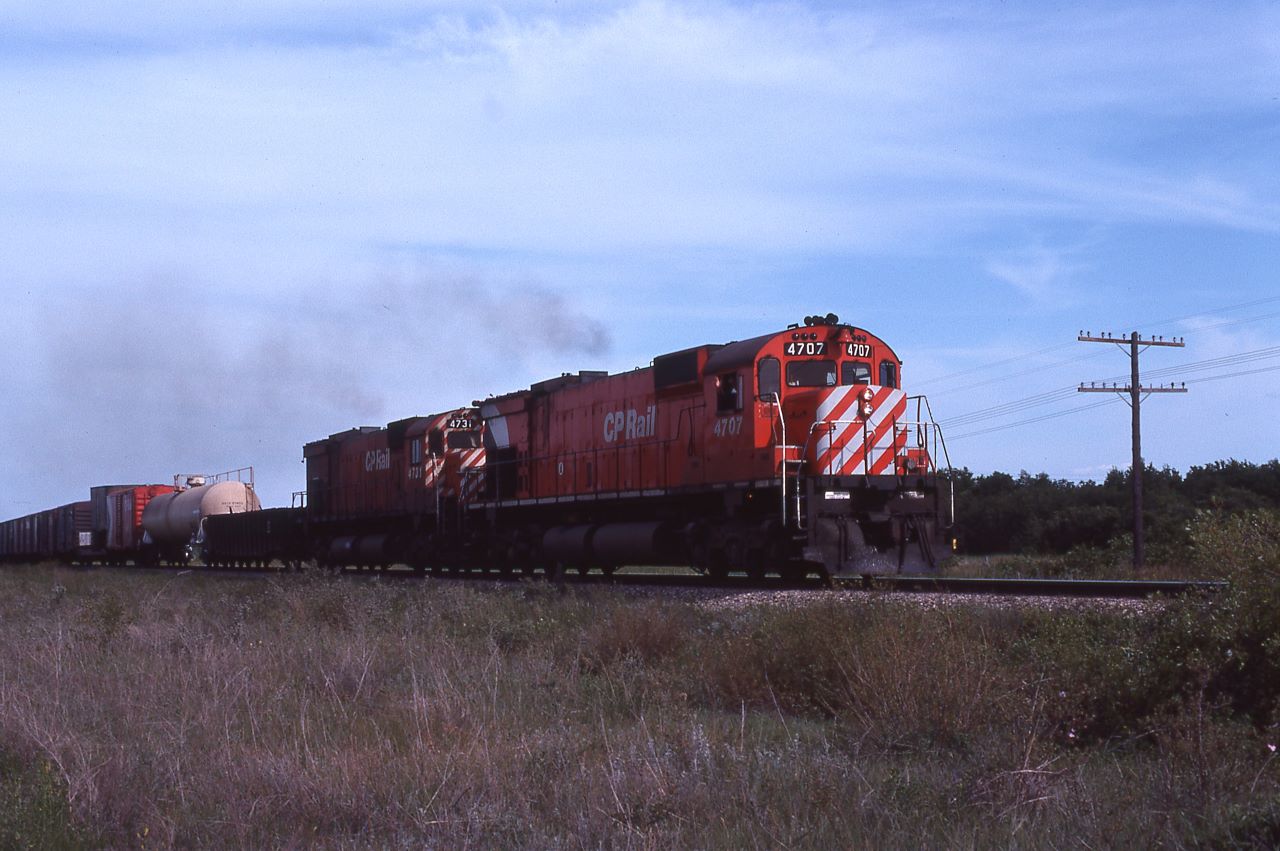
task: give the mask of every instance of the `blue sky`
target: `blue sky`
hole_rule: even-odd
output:
[[[1143,369],[1187,368],[1189,395],[1154,397],[1144,409],[1147,459],[1181,468],[1229,457],[1261,461],[1277,456],[1280,372],[1220,377],[1280,365],[1280,25],[1276,4],[932,4],[528,3],[488,6],[394,2],[9,2],[0,16],[0,265],[7,309],[1,312],[0,517],[79,499],[88,485],[254,465],[264,500],[279,505],[302,486],[301,443],[352,426],[441,410],[573,369],[628,370],[667,350],[753,336],[829,310],[890,340],[904,358],[907,388],[929,394],[957,465],[1087,479],[1128,463],[1128,408],[1054,390],[1127,372],[1120,351],[1072,342],[1079,330],[1185,335],[1188,348],[1148,351]]]

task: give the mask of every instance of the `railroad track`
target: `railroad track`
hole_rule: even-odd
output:
[[[835,580],[838,585],[881,589],[902,592],[1070,597],[1143,598],[1158,595],[1172,596],[1193,593],[1214,593],[1227,589],[1226,581],[1174,580],[1126,580],[938,577],[918,575],[904,576],[898,575]]]
[[[1130,580],[944,577],[925,575],[888,575],[841,577],[825,582],[815,574],[800,578],[783,579],[773,576],[762,579],[737,574],[718,580],[695,573],[629,572],[625,570],[613,573],[569,574],[558,581],[566,585],[695,588],[729,590],[840,588],[905,593],[941,593],[998,596],[1081,597],[1138,599],[1156,596],[1215,593],[1226,590],[1228,583],[1218,580]],[[504,573],[477,569],[452,572],[440,578],[482,582],[556,581],[541,573]],[[408,569],[381,570],[346,568],[335,574],[343,577],[412,580],[422,577]],[[282,568],[209,568],[184,566],[181,570],[199,574],[238,577],[284,573]],[[169,571],[176,568],[126,567],[144,572]]]

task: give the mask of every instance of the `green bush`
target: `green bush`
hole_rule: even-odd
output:
[[[41,759],[26,763],[0,750],[0,849],[71,849],[91,847],[91,843],[73,823],[66,795],[66,789],[49,761]]]
[[[1159,617],[1143,618],[1105,614],[1045,617],[1033,628],[1028,649],[1044,666],[1063,697],[1056,709],[1060,729],[1071,735],[1092,738],[1135,735],[1191,703],[1205,702],[1262,727],[1276,720],[1280,706],[1280,516],[1272,511],[1230,516],[1200,514],[1188,529],[1193,556],[1205,572],[1227,578],[1230,587],[1221,593],[1168,601]]]

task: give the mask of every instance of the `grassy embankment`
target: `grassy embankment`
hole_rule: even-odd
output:
[[[973,607],[922,609],[912,601],[825,601],[799,608],[720,608],[593,588],[563,593],[535,584],[483,588],[454,582],[362,583],[308,577],[245,581],[32,568],[0,572],[0,847],[331,846],[735,847],[1259,846],[1280,842],[1280,768],[1276,708],[1280,698],[1277,521],[1264,517],[1199,530],[1200,554],[1237,585],[1220,599],[1179,601],[1161,615],[1024,613]]]

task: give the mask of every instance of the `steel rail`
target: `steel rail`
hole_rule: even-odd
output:
[[[943,593],[982,596],[1016,596],[1121,598],[1138,599],[1159,595],[1212,594],[1227,590],[1229,583],[1222,580],[1121,580],[1001,577],[994,578],[944,577],[929,575],[872,575],[833,577],[827,582],[814,575],[784,577],[773,574],[762,578],[734,572],[720,580],[696,573],[604,572],[595,571],[585,576],[571,570],[560,574],[529,571],[501,571],[476,567],[458,568],[437,574],[421,574],[402,566],[389,569],[347,566],[319,571],[329,575],[356,578],[381,578],[391,580],[436,579],[505,582],[531,581],[571,585],[603,585],[660,586],[730,590],[820,588],[853,589],[895,593]],[[285,567],[239,567],[188,565],[93,565],[79,565],[80,569],[186,574],[228,577],[262,575],[283,575],[295,572]]]
[[[1122,580],[1039,578],[978,578],[893,575],[870,577],[854,580],[863,586],[901,592],[1074,597],[1140,598],[1158,595],[1172,596],[1193,593],[1216,593],[1226,589],[1229,583],[1218,580]],[[846,584],[846,580],[837,580],[837,584]]]

